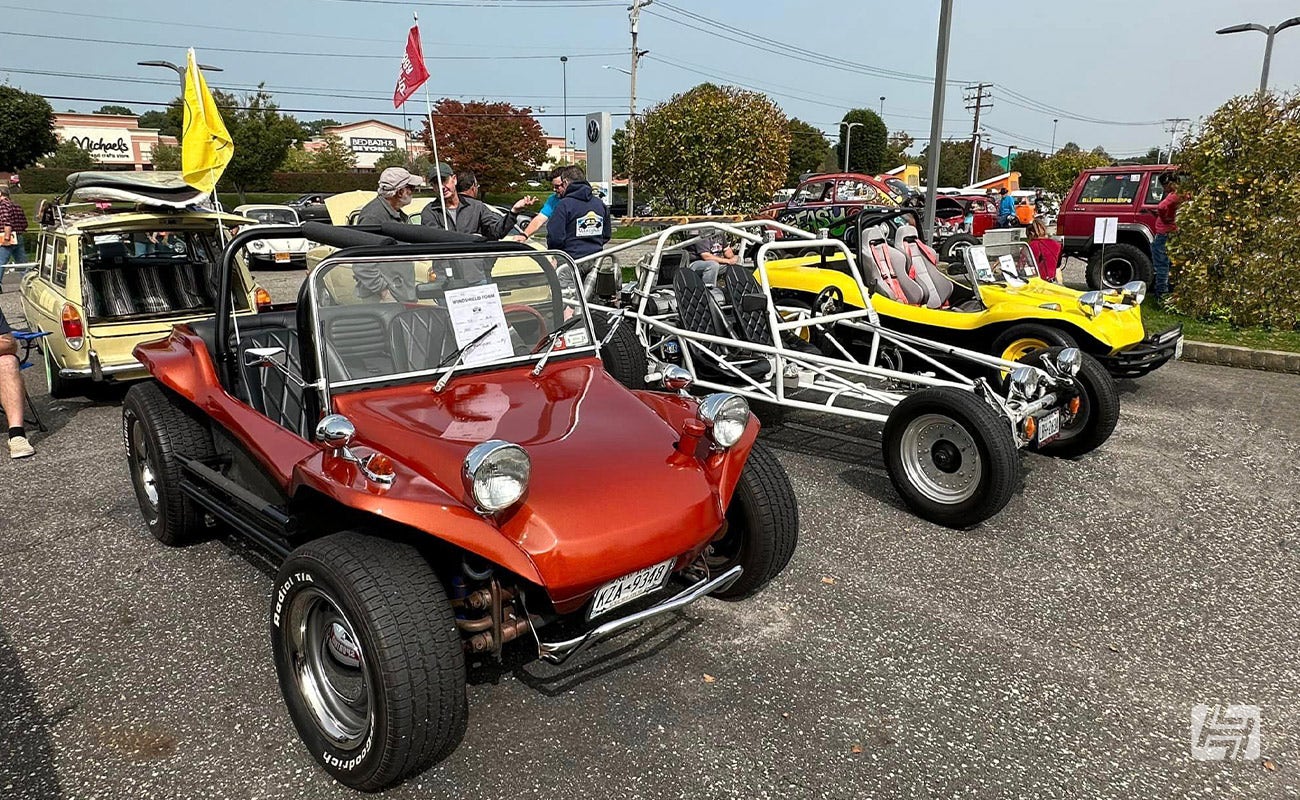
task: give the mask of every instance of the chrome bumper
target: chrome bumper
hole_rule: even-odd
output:
[[[741,576],[743,569],[738,564],[717,577],[703,580],[689,587],[680,593],[658,604],[622,618],[609,621],[579,637],[559,642],[550,643],[538,641],[539,657],[552,664],[560,664],[583,651],[593,644],[628,628],[633,627],[655,617],[687,606],[709,593],[727,588]]]
[[[147,373],[146,367],[138,361],[133,361],[129,363],[109,364],[101,364],[97,352],[92,349],[89,354],[90,366],[81,368],[59,368],[59,374],[61,378],[76,379],[91,379],[97,382],[120,375],[128,373],[139,373],[143,375]]]

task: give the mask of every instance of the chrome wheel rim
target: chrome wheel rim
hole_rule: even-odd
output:
[[[971,246],[971,242],[961,241],[953,244],[949,250],[949,258],[962,262],[964,258],[964,252]]]
[[[142,499],[146,501],[151,516],[149,521],[152,523],[157,517],[159,506],[159,494],[156,471],[153,465],[147,437],[140,419],[133,419],[131,426],[131,451],[133,455],[134,471]]]
[[[307,588],[295,597],[287,612],[287,642],[294,680],[300,695],[319,730],[336,747],[343,750],[356,750],[365,742],[371,729],[374,705],[373,682],[360,642],[351,623],[328,595],[316,588]]]
[[[1135,271],[1133,264],[1127,258],[1111,258],[1104,264],[1102,282],[1105,289],[1121,289],[1125,284],[1134,279]]]
[[[956,504],[972,498],[978,488],[982,471],[982,462],[978,447],[968,430],[957,421],[945,415],[932,413],[920,416],[909,422],[903,433],[900,444],[902,465],[909,482],[928,499],[941,504]]]

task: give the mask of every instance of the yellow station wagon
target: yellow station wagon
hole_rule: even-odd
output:
[[[82,172],[69,176],[69,191],[58,204],[43,208],[35,268],[21,282],[22,307],[30,328],[50,333],[43,341],[50,396],[60,398],[84,394],[93,384],[148,378],[148,373],[132,354],[135,345],[167,336],[174,325],[212,316],[218,291],[222,242],[219,232],[248,220],[195,207],[207,198],[184,184],[176,173]],[[259,304],[269,304],[270,299],[242,266],[233,274],[230,289],[236,308],[243,314],[255,313]]]

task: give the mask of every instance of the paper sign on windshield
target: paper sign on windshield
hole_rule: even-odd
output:
[[[981,245],[973,245],[968,248],[967,252],[975,269],[977,279],[982,282],[994,282],[996,278],[989,260],[985,246]]]
[[[445,294],[446,303],[458,348],[466,345],[495,324],[497,328],[466,353],[462,363],[468,367],[514,357],[514,352],[497,286],[493,284],[486,285],[449,290]]]
[[[1021,277],[1012,257],[1012,256],[1004,254],[999,256],[998,260],[999,268],[1004,274],[1013,277]]]

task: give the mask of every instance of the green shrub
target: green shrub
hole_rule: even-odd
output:
[[[1179,164],[1189,176],[1181,190],[1187,197],[1178,214],[1179,232],[1169,238],[1175,308],[1203,319],[1222,319],[1239,326],[1263,325],[1284,330],[1300,329],[1300,238],[1296,230],[1300,220],[1300,93],[1239,96],[1227,102],[1201,124],[1194,140],[1188,143]]]

